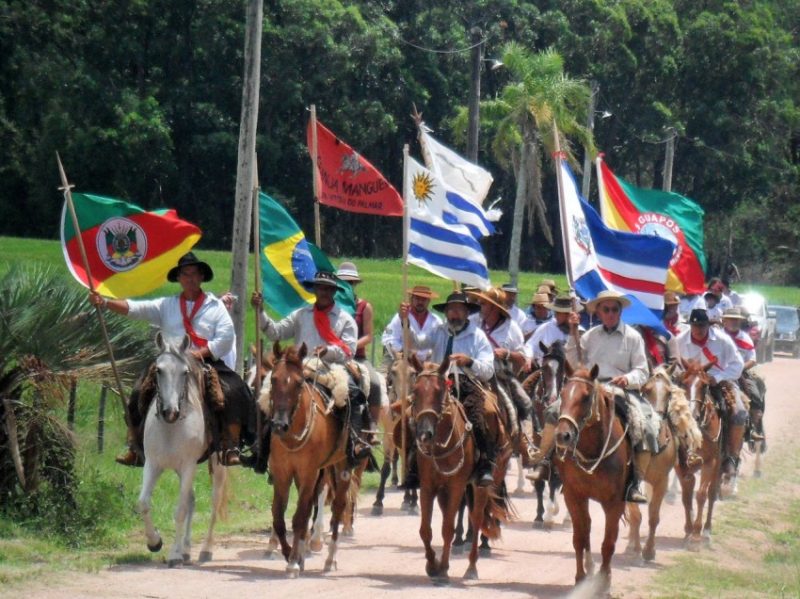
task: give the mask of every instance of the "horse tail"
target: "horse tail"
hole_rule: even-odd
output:
[[[501,525],[509,522],[517,518],[517,512],[512,503],[504,480],[496,490],[492,489],[489,494],[489,498],[484,509],[484,513],[482,529],[483,534],[491,540],[496,540],[501,538]]]

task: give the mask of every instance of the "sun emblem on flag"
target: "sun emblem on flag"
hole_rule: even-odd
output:
[[[355,151],[350,154],[342,156],[341,164],[338,170],[341,173],[351,173],[350,176],[355,177],[361,172],[366,170],[361,163],[359,156]]]
[[[585,219],[573,216],[572,221],[574,236],[574,241],[579,248],[584,251],[587,256],[592,253],[592,245],[591,236],[587,225]]]
[[[142,261],[147,252],[147,237],[142,227],[131,220],[121,217],[113,217],[104,222],[98,229],[96,240],[98,254],[104,264],[110,269],[116,272],[122,272],[130,270]]]
[[[432,198],[435,183],[428,173],[420,172],[413,176],[412,181],[412,192],[420,207],[425,207]]]

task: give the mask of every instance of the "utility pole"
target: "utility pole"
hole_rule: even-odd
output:
[[[588,201],[590,189],[592,166],[592,158],[589,154],[589,149],[585,147],[584,152],[582,187],[582,195],[584,199]],[[593,134],[594,124],[594,118],[596,107],[596,100],[599,89],[599,84],[595,81],[591,81],[591,91],[589,103],[587,126],[590,133]]]
[[[666,142],[666,150],[663,177],[662,189],[665,191],[671,191],[673,165],[675,148],[675,140],[677,136],[677,133],[674,127],[667,128],[667,131],[669,136]]]
[[[481,43],[482,37],[482,31],[479,27],[473,26],[470,31],[472,48],[471,53],[471,78],[469,91],[468,106],[467,159],[477,164],[478,160],[479,136],[479,113],[480,91],[482,56],[483,44]]]
[[[252,222],[252,201],[255,182],[255,147],[259,100],[261,49],[261,44],[263,21],[263,0],[248,0],[246,7],[246,25],[244,51],[244,69],[238,154],[234,221],[233,226],[231,292],[241,299],[234,303],[232,316],[236,338],[236,371],[241,373],[243,365],[244,325],[247,302],[245,298],[247,290],[249,244]]]

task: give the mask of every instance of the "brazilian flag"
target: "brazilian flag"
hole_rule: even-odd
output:
[[[260,227],[260,258],[262,277],[262,291],[265,303],[281,317],[285,317],[293,311],[315,301],[315,296],[304,287],[304,283],[312,280],[316,272],[321,271],[335,272],[335,268],[325,254],[313,244],[307,241],[303,232],[284,208],[275,200],[261,191],[259,195]],[[355,314],[355,300],[352,288],[349,283],[341,281],[335,297],[337,304],[352,315]]]

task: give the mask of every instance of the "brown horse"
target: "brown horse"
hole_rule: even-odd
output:
[[[450,362],[448,358],[439,366],[419,363],[415,355],[410,359],[417,376],[412,393],[412,416],[415,427],[415,437],[420,485],[420,503],[421,515],[420,536],[425,546],[426,572],[432,579],[447,580],[450,554],[454,533],[455,515],[469,484],[471,488],[470,520],[473,530],[482,532],[492,540],[500,537],[499,523],[508,520],[511,514],[510,504],[486,487],[476,487],[472,480],[476,459],[476,448],[470,425],[462,405],[450,392],[447,377]],[[443,516],[442,529],[443,547],[440,561],[431,545],[432,539],[431,521],[434,497],[438,500]],[[494,473],[494,483],[499,487],[505,475],[510,449],[506,441],[504,449],[499,452]],[[477,580],[478,534],[473,534],[468,566],[464,578]],[[504,437],[504,432],[500,424],[499,434]],[[487,421],[491,418],[487,406]]]
[[[335,481],[332,504],[331,537],[324,571],[335,569],[339,527],[346,505],[351,473],[346,464],[345,453],[347,431],[331,410],[320,390],[304,378],[303,363],[307,351],[304,343],[299,349],[289,348],[283,353],[277,341],[274,346],[274,366],[270,374],[268,393],[263,392],[259,404],[271,419],[271,430],[269,468],[273,478],[274,490],[272,509],[274,533],[267,552],[268,556],[280,544],[283,556],[287,559],[287,575],[297,577],[304,567],[309,521],[315,501],[320,493],[324,469],[329,469],[330,480]],[[297,487],[298,494],[296,510],[292,521],[293,545],[288,545],[284,516],[292,483]]]
[[[707,371],[714,365],[710,363],[705,366],[694,360],[682,360],[684,371],[681,377],[681,385],[686,391],[694,418],[700,425],[703,441],[698,453],[703,460],[696,496],[697,512],[693,521],[692,516],[692,502],[697,476],[679,463],[675,465],[682,490],[682,497],[685,513],[685,541],[689,549],[696,550],[703,538],[710,544],[713,509],[718,493],[720,477],[722,424],[719,412],[709,391],[710,379]],[[705,523],[703,526],[703,512],[708,499],[708,510]]]
[[[642,397],[649,401],[655,411],[662,416],[660,437],[666,438],[666,445],[660,453],[652,456],[643,475],[645,481],[652,486],[648,504],[648,521],[649,527],[647,540],[643,550],[640,541],[641,511],[636,503],[628,503],[627,512],[629,523],[628,550],[641,554],[645,561],[655,560],[655,538],[657,527],[660,521],[660,509],[668,487],[670,473],[674,467],[677,451],[675,432],[670,428],[668,410],[673,394],[683,395],[683,391],[675,387],[671,378],[673,368],[660,365],[654,370],[652,375],[641,389]]]
[[[596,380],[598,369],[596,365],[590,370],[581,367],[574,372],[567,362],[566,369],[567,379],[561,393],[561,405],[555,438],[556,444],[555,464],[563,484],[564,498],[573,522],[573,543],[576,559],[576,584],[593,571],[590,544],[591,519],[589,512],[589,500],[593,499],[601,504],[605,514],[605,532],[602,544],[601,583],[606,591],[611,584],[611,560],[614,553],[621,518],[625,509],[625,487],[632,450],[622,421],[615,411],[614,399],[604,386]]]

